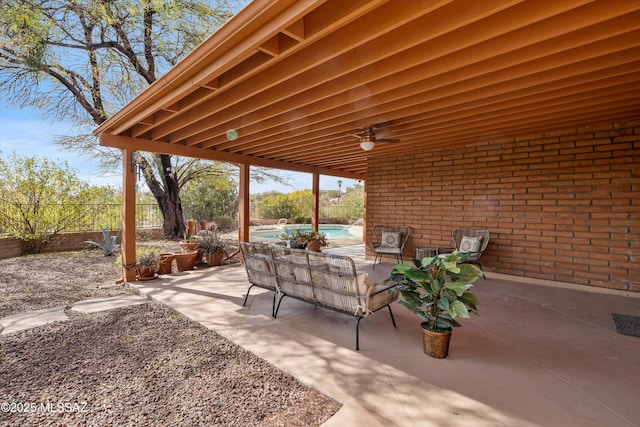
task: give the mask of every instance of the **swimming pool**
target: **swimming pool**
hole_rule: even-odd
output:
[[[250,236],[255,238],[274,239],[279,239],[280,235],[287,231],[291,233],[298,229],[304,232],[311,231],[311,225],[287,225],[280,228],[271,230],[250,230]],[[328,239],[344,238],[357,237],[348,226],[344,225],[319,225],[319,232],[326,234],[327,238]]]

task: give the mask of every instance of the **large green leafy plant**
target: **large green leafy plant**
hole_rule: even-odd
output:
[[[478,313],[478,298],[468,291],[476,280],[484,274],[476,265],[463,263],[469,254],[460,253],[456,251],[443,259],[438,257],[426,257],[421,260],[413,259],[414,265],[404,264],[395,265],[390,274],[390,278],[396,283],[403,298],[400,303],[423,320],[422,326],[433,331],[446,331],[453,327],[463,326],[454,319],[459,318],[469,318],[471,313]]]

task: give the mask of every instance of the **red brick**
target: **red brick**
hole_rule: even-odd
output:
[[[543,132],[510,140],[502,140],[411,156],[371,160],[368,175],[368,189],[377,189],[368,193],[367,224],[383,221],[410,222],[417,230],[411,243],[411,249],[435,241],[449,246],[449,232],[456,226],[487,228],[492,232],[491,246],[483,258],[483,264],[491,271],[588,285],[640,291],[639,272],[632,273],[628,265],[631,259],[640,260],[640,237],[638,231],[632,232],[631,225],[640,223],[640,178],[637,173],[637,165],[640,158],[640,126],[632,128],[616,124],[557,132]],[[568,274],[566,265],[573,269]]]

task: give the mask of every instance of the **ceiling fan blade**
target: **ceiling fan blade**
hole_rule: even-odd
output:
[[[376,142],[380,142],[393,143],[400,142],[400,140],[398,139],[390,139],[382,138],[380,139],[376,139]]]

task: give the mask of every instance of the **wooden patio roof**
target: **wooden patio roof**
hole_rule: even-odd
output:
[[[102,145],[362,179],[366,176],[367,158],[415,152],[536,133],[640,118],[640,1],[551,1],[459,0],[455,1],[309,0],[254,0],[176,66],[96,130]],[[379,123],[378,137],[398,138],[398,143],[377,143],[372,151],[363,151],[356,138],[346,135]]]

